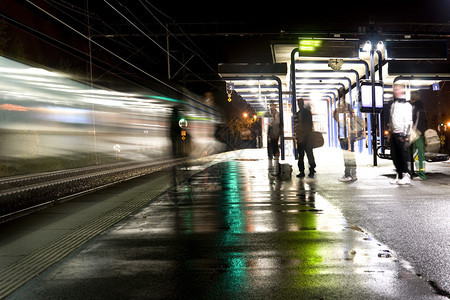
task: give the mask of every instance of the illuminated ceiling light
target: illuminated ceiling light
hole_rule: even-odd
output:
[[[370,51],[372,49],[372,45],[370,41],[366,41],[366,43],[364,45],[362,50],[366,52]]]
[[[384,43],[381,41],[380,40],[377,44],[377,50],[381,51],[381,49],[382,51],[384,47]]]

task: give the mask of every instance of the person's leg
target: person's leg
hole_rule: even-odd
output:
[[[410,172],[408,168],[408,162],[410,159],[410,147],[406,142],[404,137],[400,137],[399,140],[400,160],[399,164],[401,168],[401,172],[402,176],[400,180],[396,184],[403,185],[409,185],[411,182],[411,177]]]
[[[408,163],[410,160],[410,146],[406,144],[405,138],[403,137],[401,137],[400,142],[401,155],[401,170],[402,174],[408,173],[409,174],[410,172],[408,167]]]
[[[277,158],[279,157],[279,147],[278,138],[274,139],[273,138],[271,142],[272,144],[272,152],[274,157]]]
[[[410,176],[407,165],[409,158],[409,147],[406,147],[405,142],[405,138],[399,134],[393,134],[392,138],[391,149],[391,156],[397,171],[397,178],[390,184],[397,184],[401,185],[410,184],[411,177]]]
[[[346,139],[341,139],[340,142],[341,148],[343,153],[344,165],[345,169],[344,170],[344,177],[346,177],[350,176],[350,170],[348,162],[348,143]]]
[[[309,167],[309,176],[312,177],[314,176],[316,164],[315,165],[315,160],[313,152],[313,148],[307,147],[306,146],[305,151],[308,159]]]
[[[273,158],[272,143],[272,142],[269,135],[266,137],[268,137],[267,141],[268,141],[267,149],[268,153],[268,158],[271,159]]]
[[[397,134],[392,134],[391,139],[391,157],[397,173],[397,177],[400,179],[402,178],[401,165],[402,156],[400,147]]]
[[[414,148],[416,152],[417,149],[418,160],[419,164],[418,165],[418,169],[417,171],[418,175],[421,179],[425,179],[426,178],[425,171],[425,160],[424,141],[424,137],[422,136],[420,136],[416,141],[414,144]]]
[[[304,168],[305,170],[304,161],[305,149],[303,144],[302,143],[298,143],[297,145],[298,155],[298,168],[301,175],[304,175]]]
[[[355,150],[354,143],[352,142],[349,148],[347,162],[348,160],[348,165],[350,173],[350,176],[354,179],[358,178],[357,177],[356,174],[356,170],[357,166],[356,163]]]

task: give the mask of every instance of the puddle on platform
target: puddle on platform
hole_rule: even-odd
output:
[[[279,258],[288,255],[290,263],[300,260],[318,264],[353,263],[352,272],[361,274],[369,272],[381,272],[386,262],[393,265],[396,261],[395,254],[385,246],[371,237],[361,228],[353,224],[349,224],[339,209],[321,196],[316,189],[315,182],[293,178],[287,182],[263,175],[269,173],[271,167],[257,160],[234,160],[212,166],[194,176],[177,188],[160,197],[156,205],[150,207],[140,215],[146,215],[136,227],[130,226],[121,232],[132,235],[137,229],[141,234],[143,225],[145,234],[173,234],[194,237],[208,234],[211,244],[225,248],[213,250],[221,253],[229,247],[245,248],[247,244],[255,242],[265,244],[269,249],[257,251],[259,253],[279,253]],[[236,259],[246,258],[256,256],[256,262],[267,261],[254,252],[241,249]]]
[[[207,299],[241,299],[245,298],[310,299],[405,299],[412,295],[432,295],[426,283],[415,275],[410,265],[398,260],[393,252],[355,224],[350,224],[338,209],[321,196],[313,181],[297,180],[282,181],[268,177],[268,166],[258,161],[233,161],[216,164],[193,176],[178,187],[163,195],[125,221],[119,223],[76,255],[71,256],[65,264],[59,265],[37,279],[34,286],[40,295],[49,295],[40,279],[52,285],[58,295],[71,295],[75,298],[83,298],[80,292],[85,290],[104,291],[116,297],[128,293],[121,298],[141,298],[150,295],[154,298],[196,298],[200,295]],[[78,279],[78,288],[74,282]]]

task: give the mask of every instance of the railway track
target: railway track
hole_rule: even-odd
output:
[[[41,209],[86,193],[123,181],[148,174],[177,165],[187,160],[185,159],[167,159],[156,162],[155,161],[137,162],[125,162],[114,164],[87,167],[67,170],[4,178],[0,180],[0,223],[25,215],[36,210]]]

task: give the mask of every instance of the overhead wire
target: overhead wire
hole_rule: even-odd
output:
[[[67,1],[61,0],[56,0],[58,1],[52,0],[46,1],[46,2],[54,6],[57,5],[65,8],[71,11],[84,16],[88,13],[87,11],[77,6],[72,3],[68,3]],[[94,17],[93,13],[91,17]],[[50,2],[52,3],[49,3]]]
[[[173,21],[175,20],[171,17],[167,15],[157,8],[157,7],[147,0],[145,1],[154,9],[162,15],[167,18],[171,20],[172,21]]]
[[[43,36],[54,43],[50,44],[56,48],[68,53],[74,56],[74,52],[85,56],[87,54],[82,51],[69,45],[62,42],[37,30],[17,21],[17,20],[12,19],[7,16],[0,13],[0,17],[6,22],[15,27],[21,29],[26,28],[31,35],[47,43],[50,42],[40,37]],[[139,87],[144,89],[148,89],[148,87],[143,86],[131,80],[116,73],[113,74],[123,80],[131,83]],[[94,66],[101,70],[105,71],[105,73],[110,73],[110,70],[106,69],[100,65],[93,63]],[[80,56],[76,56],[81,60],[87,63],[90,61]],[[65,49],[59,46],[60,45],[72,50],[73,52],[69,52]],[[110,64],[106,62],[103,62],[107,65],[111,67],[117,67]],[[119,67],[118,70],[123,71]],[[98,80],[98,77],[94,82]]]
[[[71,26],[50,13],[36,4],[32,2],[29,0],[24,0],[28,3],[47,15],[59,22],[73,31],[82,37],[88,40],[91,40],[91,44],[92,43],[99,47],[118,59],[133,67],[154,80],[159,83],[181,94],[183,94],[183,92],[156,77],[135,65],[113,52],[97,42],[91,39],[87,36],[81,32]]]
[[[120,42],[116,39],[112,39],[113,42],[118,44],[122,46],[127,49],[130,53],[130,55],[126,57],[126,60],[128,60],[134,56],[138,53],[140,54],[140,57],[144,57],[148,63],[155,63],[155,60],[148,56],[143,52],[140,51],[145,47],[139,47],[124,37],[121,37],[128,45],[125,44]],[[95,14],[97,20],[99,20],[108,28],[115,34],[118,34],[118,32],[101,18]],[[110,72],[116,68],[120,70],[122,69],[118,67],[120,63],[111,67],[111,69],[96,77],[96,81],[108,73],[112,73]],[[105,34],[93,28],[91,29],[96,32],[99,35],[105,35]],[[132,48],[134,49],[130,49],[130,47]]]
[[[96,29],[92,26],[90,26],[82,21],[76,18],[62,9],[58,7],[56,7],[54,3],[58,3],[58,1],[46,0],[42,0],[44,1],[62,13],[83,26],[84,27],[89,27],[95,34],[99,35],[104,36],[105,34]],[[94,14],[86,11],[76,6],[72,5],[72,7],[67,9],[73,10],[80,13],[83,17],[90,18],[103,22],[112,32],[117,33],[115,30],[94,13]],[[111,40],[115,43],[123,47],[132,54],[136,54],[142,48],[135,45],[130,41],[124,38],[121,38],[128,44],[125,44],[115,39]],[[143,57],[150,62],[155,61],[143,53]],[[62,1],[66,4],[67,2]],[[62,5],[64,7],[68,7],[63,5]],[[74,7],[77,8],[78,9],[74,9]],[[134,49],[130,49],[130,47],[133,48]],[[129,59],[132,55],[128,57]],[[84,13],[80,12],[83,11]],[[92,39],[92,34],[91,37]]]
[[[178,59],[169,53],[160,45],[146,33],[141,29],[137,26],[128,18],[115,7],[106,0],[103,1],[109,6],[117,13],[121,16],[134,27],[142,34],[151,41],[159,48],[163,51],[167,53],[169,55],[175,60],[181,64],[182,63],[178,61]]]
[[[122,13],[115,7],[106,0],[104,0],[104,2],[120,15],[134,27],[147,38],[151,41],[159,48],[163,51],[170,57],[174,59],[177,62],[183,67],[190,72],[196,77],[209,85],[211,85],[211,83],[207,81],[202,78],[197,74],[191,70],[191,69],[181,62],[174,56],[160,45],[146,33]],[[134,14],[131,15],[136,18]],[[123,6],[120,2],[118,3]]]
[[[190,48],[171,32],[154,14],[141,0],[139,0],[139,1],[142,5],[153,18],[164,28],[165,28],[168,33],[187,49],[197,56],[198,57],[204,62],[206,66],[216,74],[217,74],[216,70],[215,70],[205,61],[201,55],[194,51]],[[205,56],[206,56],[201,50],[189,37],[182,29],[179,25],[178,27],[184,36],[190,41],[192,45],[198,49]],[[147,0],[144,1],[147,3],[160,13],[169,18],[170,20],[174,21],[174,20],[163,13]]]

